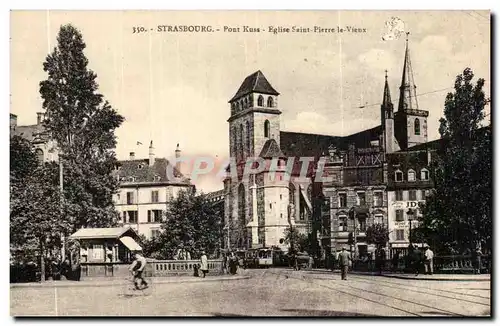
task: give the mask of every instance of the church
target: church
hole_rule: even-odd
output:
[[[398,160],[387,159],[394,153],[410,153],[413,146],[427,143],[427,125],[428,111],[419,109],[407,39],[406,44],[398,105],[395,112],[386,75],[385,88],[381,91],[383,99],[380,111],[380,125],[348,136],[332,136],[284,131],[280,130],[280,94],[260,70],[246,77],[234,96],[229,100],[230,110],[229,124],[230,156],[237,163],[227,167],[227,176],[224,181],[226,238],[231,249],[278,246],[287,252],[288,246],[285,242],[285,233],[288,228],[296,228],[300,233],[308,234],[319,243],[323,253],[330,253],[348,245],[360,256],[373,250],[373,246],[365,241],[367,227],[375,223],[389,225],[390,205],[387,186],[394,183]],[[243,174],[246,160],[258,157],[268,162],[275,160],[279,161],[274,174],[269,168],[247,177]],[[319,170],[329,181],[319,181],[315,176]],[[311,164],[304,165],[304,158],[311,158]],[[354,234],[354,249],[351,238]],[[291,165],[286,164],[292,159]]]

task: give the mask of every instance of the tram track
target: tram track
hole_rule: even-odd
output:
[[[389,299],[403,302],[406,304],[410,304],[426,308],[436,312],[440,312],[444,314],[459,317],[465,317],[466,315],[426,304],[422,303],[379,292],[356,287],[349,284],[338,283],[335,288],[328,285],[322,284],[313,278],[302,277],[298,277],[291,275],[286,275],[290,278],[302,281],[340,293],[376,304],[400,311],[413,316],[424,317],[428,316],[427,314],[423,314],[393,305],[374,300],[358,294],[347,291],[348,288],[356,291],[360,291],[364,293],[369,293],[372,295],[389,298]],[[274,274],[280,274],[279,272]],[[453,300],[457,300],[454,297]]]

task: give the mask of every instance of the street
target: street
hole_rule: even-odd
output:
[[[248,279],[225,281],[212,281],[159,284],[153,284],[149,295],[123,295],[127,293],[126,285],[118,285],[83,287],[27,287],[11,288],[11,316],[18,316],[222,316],[226,317],[251,316],[333,316],[347,317],[356,316],[362,317],[379,316],[490,316],[490,282],[405,280],[365,275],[349,275],[348,281],[342,281],[339,274],[325,271],[294,271],[286,269],[266,269],[239,271],[252,277]]]

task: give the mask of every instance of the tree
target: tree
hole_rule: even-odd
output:
[[[168,204],[165,218],[158,238],[152,241],[150,252],[157,252],[157,257],[165,259],[172,259],[176,253],[177,249],[182,247],[191,253],[191,257],[195,258],[204,249],[208,255],[213,254],[220,248],[222,235],[221,231],[222,229],[221,225],[222,219],[218,208],[208,201],[205,194],[197,195],[191,190],[180,191],[177,197]]]
[[[370,244],[375,244],[378,248],[383,247],[386,245],[389,240],[389,232],[386,226],[382,224],[378,223],[377,223],[370,226],[366,229],[366,242]]]
[[[440,121],[440,126],[439,130],[442,138],[442,145],[433,159],[432,167],[435,189],[427,199],[423,209],[422,227],[428,239],[439,239],[439,244],[442,248],[446,247],[461,251],[468,249],[474,249],[480,243],[491,249],[492,221],[491,209],[492,205],[492,136],[490,127],[481,127],[481,123],[484,118],[484,108],[488,101],[482,89],[484,85],[484,80],[479,78],[474,86],[472,81],[474,76],[471,69],[467,68],[456,79],[454,92],[448,94],[445,101],[444,116]]]
[[[42,280],[44,280],[45,271],[44,258],[48,247],[52,245],[60,245],[60,233],[67,233],[70,228],[68,220],[61,217],[60,210],[61,206],[58,182],[57,165],[54,163],[47,163],[40,166],[23,179],[23,183],[17,184],[11,187],[10,214],[10,233],[11,245],[19,248],[25,248],[25,244],[34,242],[38,244],[41,257],[41,266]]]
[[[28,176],[37,168],[39,163],[33,149],[31,142],[17,135],[13,135],[10,139],[10,181],[12,185],[25,182],[24,179]]]
[[[284,238],[284,243],[290,246],[290,251],[305,251],[309,252],[311,249],[309,238],[307,235],[301,233],[295,228],[288,227],[285,231]]]
[[[84,55],[85,44],[81,33],[71,25],[61,26],[57,39],[57,46],[47,57],[43,65],[44,71],[48,73],[48,78],[40,83],[40,93],[43,100],[43,107],[46,111],[44,126],[57,143],[64,169],[64,184],[65,214],[71,218],[73,231],[81,227],[104,227],[114,225],[118,217],[113,205],[112,196],[118,186],[118,181],[111,175],[117,161],[113,150],[117,144],[114,132],[124,120],[98,92],[97,75],[88,68],[88,60]]]

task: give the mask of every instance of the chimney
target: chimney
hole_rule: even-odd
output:
[[[177,144],[175,152],[176,163],[175,167],[177,170],[177,171],[181,172],[181,162],[177,160],[180,158],[181,154],[181,150],[179,148],[179,144]]]
[[[153,141],[151,140],[149,148],[149,166],[150,166],[154,165],[155,157],[153,143]]]
[[[135,152],[130,152],[130,158],[128,159],[132,160],[135,160]]]
[[[37,125],[40,125],[42,123],[43,119],[43,113],[41,112],[37,112]]]

